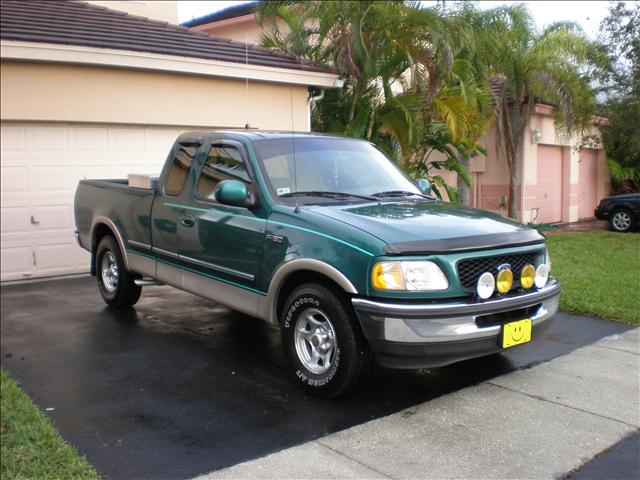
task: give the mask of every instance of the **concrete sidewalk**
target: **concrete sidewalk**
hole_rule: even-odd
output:
[[[633,329],[528,369],[514,372],[382,418],[264,457],[205,475],[200,479],[255,478],[265,479],[300,478],[547,478],[564,476],[640,428],[640,329]],[[608,478],[617,477],[614,470]]]

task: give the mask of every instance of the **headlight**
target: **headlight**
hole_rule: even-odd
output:
[[[449,287],[449,283],[446,277],[438,265],[430,261],[387,261],[377,263],[374,267],[372,273],[372,284],[376,289],[387,290],[423,291],[432,290],[445,290]]]

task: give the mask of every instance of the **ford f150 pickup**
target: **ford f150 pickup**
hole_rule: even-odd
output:
[[[82,180],[75,196],[75,213],[78,243],[91,253],[91,270],[105,303],[114,307],[131,307],[140,297],[141,287],[162,282],[280,326],[284,349],[294,378],[304,389],[327,398],[345,395],[364,382],[372,358],[390,368],[430,368],[491,354],[534,340],[557,313],[560,284],[550,276],[550,260],[542,234],[496,214],[451,204],[432,198],[427,180],[412,183],[379,149],[365,141],[325,135],[243,131],[218,131],[184,134],[177,139],[158,178],[130,180]]]

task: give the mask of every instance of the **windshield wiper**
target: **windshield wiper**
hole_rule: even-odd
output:
[[[324,191],[299,191],[295,192],[291,192],[279,196],[282,198],[300,196],[320,197],[335,198],[340,198],[351,197],[358,198],[370,201],[378,202],[378,199],[373,196],[368,196],[349,193],[342,192]]]
[[[399,190],[391,190],[387,191],[379,192],[372,194],[372,197],[380,198],[385,197],[401,197],[414,196],[418,196],[429,199],[435,199],[435,197],[424,194],[407,191]]]

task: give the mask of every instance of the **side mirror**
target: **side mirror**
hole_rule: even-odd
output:
[[[255,200],[248,190],[246,186],[243,182],[236,180],[224,180],[219,183],[214,192],[215,198],[219,203],[234,206],[245,207],[249,208],[255,206]]]
[[[415,181],[416,185],[420,190],[423,193],[427,195],[431,195],[432,191],[432,187],[430,183],[427,179],[422,178]]]

